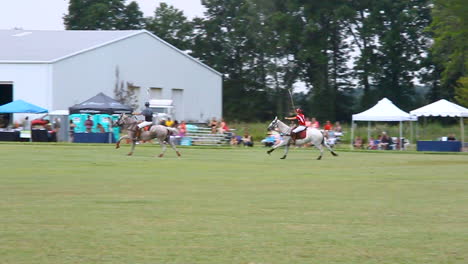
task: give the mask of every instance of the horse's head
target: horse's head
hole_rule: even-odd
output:
[[[119,117],[115,123],[114,125],[118,126],[122,126],[124,124],[127,117],[124,113],[121,113],[119,116]]]
[[[277,128],[278,126],[278,119],[276,116],[275,118],[269,125],[267,129],[268,130],[273,130]]]

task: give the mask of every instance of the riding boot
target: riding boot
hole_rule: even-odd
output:
[[[141,129],[138,128],[136,131],[134,140],[139,140],[141,133]]]
[[[291,132],[291,144],[293,144],[294,145],[296,141],[296,136],[297,134],[293,132]]]

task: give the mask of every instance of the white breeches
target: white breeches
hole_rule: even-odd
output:
[[[138,124],[138,128],[140,128],[140,129],[147,126],[151,125],[154,123],[147,121],[143,121],[142,123]]]
[[[301,132],[302,131],[306,129],[306,126],[300,126],[296,127],[293,131],[295,133]]]

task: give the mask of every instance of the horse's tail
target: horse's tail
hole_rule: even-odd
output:
[[[325,138],[325,134],[323,130],[318,130],[320,131],[322,135],[322,139],[321,143],[322,145],[326,145]]]
[[[177,135],[179,131],[178,130],[178,129],[171,127],[166,127],[168,131],[169,130],[173,135]]]

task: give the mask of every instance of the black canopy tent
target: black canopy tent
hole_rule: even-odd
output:
[[[95,96],[79,104],[69,107],[70,114],[113,114],[128,113],[132,113],[133,109],[129,106],[123,104],[102,93],[100,93]]]

